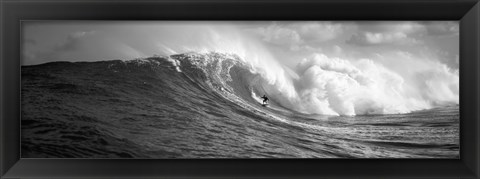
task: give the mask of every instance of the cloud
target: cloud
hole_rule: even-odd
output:
[[[248,29],[248,30],[260,36],[262,40],[268,43],[273,44],[278,46],[282,46],[294,51],[299,50],[299,48],[310,46],[313,44],[325,42],[337,38],[343,31],[343,26],[340,24],[336,24],[329,22],[275,22],[265,27],[260,27],[253,29]]]
[[[315,42],[322,42],[334,39],[335,38],[343,32],[343,29],[342,25],[338,24],[334,24],[329,22],[316,22],[314,23],[310,22],[306,22],[302,23],[299,23],[293,24],[298,30],[300,32],[301,36],[304,41]]]
[[[363,46],[370,45],[384,45],[388,44],[403,45],[409,45],[421,43],[417,38],[422,36],[425,32],[426,28],[421,24],[413,22],[405,22],[401,23],[395,22],[396,23],[388,22],[381,22],[377,23],[371,23],[359,24],[358,32],[352,35],[350,39],[346,41],[346,43]]]
[[[391,21],[382,21],[378,22],[377,21],[373,22],[366,22],[356,23],[359,31],[368,32],[382,32],[386,33],[391,32],[402,32],[408,34],[414,33],[417,32],[424,32],[425,30],[425,25],[419,22],[413,22],[405,21],[401,22]]]
[[[414,38],[409,37],[408,35],[402,32],[386,33],[381,33],[363,32],[365,33],[358,34],[354,34],[347,42],[347,43],[359,45],[377,45],[392,44],[407,45],[419,43],[419,41]]]
[[[302,40],[299,33],[295,30],[288,27],[284,27],[276,24],[275,23],[267,27],[262,27],[255,30],[255,31],[263,37],[262,40],[273,44],[280,45],[296,45],[301,44]]]
[[[459,26],[458,22],[454,21],[446,21],[444,22],[424,22],[428,35],[433,36],[458,36],[459,34]]]
[[[68,35],[64,42],[57,44],[55,48],[56,51],[70,51],[74,50],[78,48],[81,40],[86,37],[95,33],[94,31],[78,31],[80,32],[75,32]]]

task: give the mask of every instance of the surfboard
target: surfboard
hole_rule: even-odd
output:
[[[267,107],[269,105],[267,104],[262,104],[262,106]]]

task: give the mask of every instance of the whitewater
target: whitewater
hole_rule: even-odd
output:
[[[22,66],[22,157],[27,158],[459,158],[459,112],[458,99],[447,95],[458,91],[453,80],[434,80],[441,77],[455,79],[456,73],[447,68],[425,72],[422,90],[409,89],[406,81],[399,75],[368,60],[361,60],[354,63],[317,54],[303,60],[293,69],[289,70],[272,61],[267,64],[237,54],[213,52],[190,52],[171,55],[134,59],[91,62],[54,62],[37,65]],[[269,107],[261,106],[260,98],[265,94],[271,99]]]
[[[277,54],[269,48],[261,41],[242,31],[227,25],[204,26],[197,24],[193,28],[187,25],[174,27],[178,31],[169,38],[164,38],[158,48],[160,54],[166,56],[187,53],[194,53],[207,54],[212,52],[226,54],[237,57],[236,61],[241,62],[247,66],[252,73],[259,74],[263,80],[261,86],[275,102],[288,109],[308,114],[317,114],[343,116],[378,114],[402,114],[422,110],[459,104],[459,69],[453,69],[433,58],[421,57],[415,57],[410,53],[401,51],[383,54],[381,58],[361,58],[329,56],[318,51],[308,52],[294,58]],[[164,31],[169,29],[160,29]]]
[[[324,29],[296,41],[280,23],[273,22],[271,26],[256,26],[262,23],[182,22],[104,26],[73,33],[50,54],[54,56],[25,56],[33,59],[21,68],[21,157],[26,158],[145,158],[150,159],[183,158],[459,158],[459,72],[455,65],[442,63],[437,54],[429,54],[413,47],[377,46],[353,46],[344,39],[327,39],[328,34],[341,29],[327,22]],[[298,32],[314,27],[308,23],[293,24]],[[57,53],[62,44],[79,49]],[[302,43],[318,36],[325,37],[320,45],[316,42]],[[263,94],[270,99],[268,107],[260,105]],[[278,28],[282,33],[270,33],[269,28]]]

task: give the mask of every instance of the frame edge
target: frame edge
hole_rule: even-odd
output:
[[[11,173],[9,169],[17,168],[21,162],[21,160],[18,160],[10,166],[7,164],[8,162],[4,160],[6,156],[5,153],[5,145],[3,145],[7,136],[6,134],[7,128],[4,124],[7,116],[5,114],[4,108],[6,108],[4,100],[4,90],[6,87],[6,77],[5,73],[7,66],[4,65],[6,56],[3,52],[4,46],[7,42],[6,38],[3,35],[3,30],[7,28],[3,26],[5,17],[4,15],[5,11],[3,11],[3,0],[0,0],[0,28],[0,39],[2,47],[0,50],[0,65],[1,69],[0,80],[1,87],[0,92],[0,99],[3,99],[0,103],[0,121],[1,131],[0,136],[2,144],[0,150],[0,158],[2,158],[2,161],[0,161],[0,179],[4,174],[8,177],[14,177],[13,175],[8,176],[9,173]],[[480,149],[480,143],[478,143],[478,137],[480,133],[477,129],[480,129],[478,118],[480,113],[477,110],[475,113],[476,125],[470,126],[475,129],[475,136],[473,136],[477,141],[476,145],[472,144],[475,148],[475,152],[476,156],[473,160],[473,162],[468,162],[463,159],[462,160],[468,167],[475,176],[475,177],[479,177],[480,165],[479,166],[480,155],[480,151],[477,149]],[[476,58],[475,64],[471,67],[478,70],[480,67],[479,59],[480,55],[478,48],[480,43],[480,34],[478,22],[475,26],[476,32],[474,33],[476,37],[469,40],[470,41],[474,41],[475,45],[472,48],[476,47],[477,49],[470,49],[475,51],[475,60]],[[480,6],[478,1],[465,17],[468,18],[474,18],[477,22],[480,20]],[[478,71],[476,71],[474,79],[477,85],[475,86],[476,94],[475,103],[476,103],[475,107],[478,107],[480,97],[478,89],[480,89],[480,85],[478,79],[479,75]],[[462,98],[470,98],[465,96]],[[461,28],[461,32],[464,28]],[[9,53],[15,53],[14,51]]]

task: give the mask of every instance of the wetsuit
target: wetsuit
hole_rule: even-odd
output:
[[[269,99],[265,96],[261,97],[263,100],[263,104],[267,104],[266,103]]]

